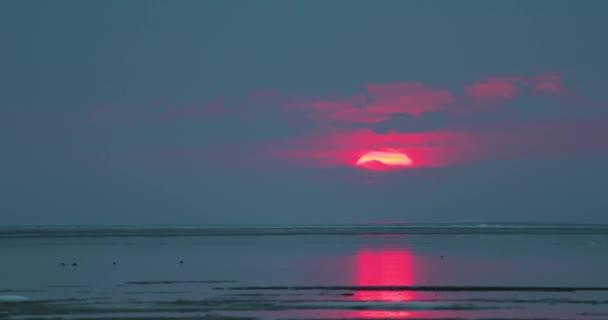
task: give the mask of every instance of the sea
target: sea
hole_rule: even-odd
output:
[[[260,319],[598,319],[608,319],[608,225],[560,224],[507,224],[473,223],[425,224],[392,224],[267,226],[190,226],[0,226],[0,319]]]

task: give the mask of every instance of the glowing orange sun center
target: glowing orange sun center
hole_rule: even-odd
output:
[[[369,151],[363,155],[359,158],[356,164],[358,166],[365,167],[370,169],[377,165],[380,165],[386,167],[404,167],[412,165],[412,160],[406,155],[400,152],[396,151]]]

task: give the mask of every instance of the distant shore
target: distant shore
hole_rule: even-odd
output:
[[[443,235],[457,234],[462,235],[485,235],[584,235],[608,235],[608,225],[571,225],[563,224],[559,225],[513,224],[392,224],[372,224],[370,225],[327,225],[305,226],[117,226],[113,227],[87,226],[34,226],[0,227],[0,238],[66,238],[89,237],[165,237],[188,236],[276,236],[299,235]]]

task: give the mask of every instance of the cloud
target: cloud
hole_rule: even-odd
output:
[[[413,161],[413,167],[431,167],[463,162],[467,156],[467,152],[475,147],[475,136],[465,132],[439,131],[420,133],[401,133],[392,131],[383,134],[374,132],[370,129],[337,129],[320,135],[312,135],[305,137],[280,141],[271,145],[269,157],[281,159],[288,163],[302,165],[307,165],[320,168],[336,166],[355,166],[357,161],[362,155],[371,150],[389,147],[397,151],[407,154]]]
[[[560,94],[559,93],[563,92],[562,77],[561,75],[539,75],[541,76],[536,76],[532,78],[532,82],[533,86],[532,91],[535,93]]]
[[[477,81],[474,84],[465,86],[465,92],[474,99],[483,101],[494,100],[511,100],[523,91],[520,85],[526,82],[523,78],[515,77],[490,77],[486,79]]]
[[[135,123],[154,124],[185,120],[204,121],[223,117],[236,121],[289,121],[295,125],[299,122],[313,121],[318,124],[357,128],[371,126],[377,131],[383,132],[390,128],[398,131],[405,130],[419,131],[427,125],[434,126],[426,122],[443,121],[435,118],[442,114],[460,114],[484,112],[477,107],[486,107],[487,111],[491,111],[491,106],[503,105],[498,103],[516,99],[527,93],[539,95],[559,97],[568,90],[564,87],[561,74],[548,74],[529,77],[507,76],[492,76],[483,78],[465,86],[462,90],[453,90],[429,86],[416,82],[407,82],[376,84],[365,84],[357,91],[347,96],[307,98],[295,97],[272,89],[255,91],[239,98],[217,98],[210,101],[178,103],[158,103],[148,106],[118,105],[97,107],[87,113],[86,119],[97,124],[131,124]]]
[[[318,121],[338,123],[343,125],[348,124],[373,124],[389,120],[396,114],[406,114],[414,116],[419,116],[425,113],[445,109],[455,100],[450,90],[430,88],[418,83],[397,83],[395,84],[367,84],[362,91],[349,97],[345,97],[330,99],[320,99],[305,101],[293,101],[286,103],[284,107],[306,110],[309,117]]]
[[[508,76],[492,76],[476,81],[472,84],[465,86],[465,93],[476,103],[483,103],[487,106],[494,106],[496,102],[503,102],[515,99],[527,94],[562,97],[566,94],[572,94],[572,91],[565,88],[563,84],[563,77],[559,74],[545,74],[530,77]]]
[[[312,135],[295,139],[290,139],[272,144],[269,158],[279,159],[283,163],[321,168],[337,166],[355,167],[358,159],[368,151],[390,148],[407,155],[413,161],[411,168],[440,167],[491,160],[544,156],[549,158],[578,156],[582,154],[608,150],[608,142],[604,137],[608,136],[608,121],[602,119],[582,121],[545,121],[505,123],[501,125],[483,130],[472,131],[462,130],[442,130],[414,133],[402,133],[393,131],[378,133],[368,129],[339,129],[319,135]]]
[[[608,119],[586,116],[586,109],[579,105],[574,108],[560,108],[561,98],[566,97],[571,90],[564,85],[563,77],[558,74],[543,74],[526,77],[520,76],[487,76],[458,88],[440,88],[416,82],[365,84],[351,94],[325,97],[321,96],[287,94],[274,90],[255,91],[237,98],[223,98],[205,102],[150,108],[100,108],[91,113],[91,119],[101,122],[155,124],[182,121],[201,121],[207,124],[199,129],[201,144],[182,149],[160,145],[156,151],[140,151],[136,158],[142,161],[175,167],[197,166],[208,167],[244,165],[273,168],[303,167],[316,168],[355,167],[358,159],[366,152],[388,148],[404,153],[412,160],[412,168],[431,168],[457,165],[482,161],[528,157],[559,157],[605,150],[608,144],[602,138],[608,135]],[[223,138],[224,147],[210,147],[210,140]],[[195,131],[188,131],[188,136],[196,141]]]
[[[465,86],[461,95],[446,89],[434,88],[419,83],[367,84],[362,92],[346,97],[335,99],[311,99],[307,101],[289,102],[285,107],[301,109],[307,117],[317,121],[318,126],[313,128],[309,134],[271,144],[269,156],[289,164],[322,168],[340,166],[355,166],[358,159],[368,151],[390,148],[405,154],[413,161],[412,168],[449,166],[482,161],[523,157],[557,157],[606,150],[608,144],[601,137],[608,136],[608,119],[597,119],[581,117],[579,112],[571,119],[566,118],[574,109],[556,112],[562,119],[551,116],[559,108],[556,99],[543,101],[542,113],[532,104],[523,109],[519,102],[517,108],[509,107],[515,100],[540,102],[525,97],[537,96],[548,98],[560,98],[569,90],[564,86],[562,76],[557,74],[546,74],[528,77],[514,76],[496,76],[486,77]],[[510,110],[507,114],[501,110]]]
[[[412,116],[407,113],[399,113],[391,114],[390,118],[384,121],[375,123],[369,126],[375,133],[386,133],[390,131],[403,132],[419,132],[439,130],[445,127],[449,124],[447,113],[440,111],[429,111],[423,113],[416,117]]]

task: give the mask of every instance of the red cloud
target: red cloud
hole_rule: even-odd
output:
[[[440,111],[452,113],[476,109],[477,102],[486,104],[514,99],[525,92],[540,93],[555,95],[563,91],[562,78],[558,75],[542,75],[529,78],[512,76],[508,77],[493,76],[477,81],[470,85],[465,86],[464,91],[474,101],[459,99],[448,89],[427,87],[419,83],[411,82],[388,84],[367,84],[362,92],[349,97],[345,97],[330,99],[314,99],[306,101],[293,101],[285,102],[284,106],[289,109],[299,109],[305,111],[305,115],[314,120],[327,123],[358,124],[370,125],[388,120],[396,114],[405,113],[417,117],[426,112]]]
[[[375,101],[366,108],[371,112],[381,114],[406,113],[417,116],[424,112],[444,109],[444,108],[455,100],[450,91],[443,89],[428,88],[418,83],[398,83],[396,84],[373,85],[369,84],[366,87],[368,95],[372,97]]]
[[[514,98],[522,90],[517,85],[523,82],[523,78],[513,77],[493,77],[476,82],[472,85],[465,87],[465,92],[475,99],[482,100],[506,100]]]
[[[509,100],[515,98],[526,90],[529,90],[533,93],[558,94],[563,91],[562,76],[558,74],[552,74],[548,75],[540,75],[529,78],[519,77],[491,77],[476,82],[472,85],[465,86],[465,92],[474,99],[483,101],[492,100]]]
[[[557,94],[563,91],[562,82],[562,77],[559,75],[545,75],[533,77],[532,81],[533,87],[532,91],[535,93],[540,93]]]
[[[370,125],[390,119],[394,114],[405,113],[417,117],[425,112],[434,111],[452,112],[471,111],[463,113],[465,117],[477,112],[486,112],[467,99],[457,99],[449,90],[427,87],[419,83],[397,83],[393,84],[367,84],[364,93],[338,99],[322,99],[287,103],[286,107],[301,109],[311,118],[318,121],[320,131],[302,138],[280,142],[273,146],[272,157],[286,159],[291,163],[316,167],[345,166],[356,166],[357,160],[367,152],[389,148],[407,155],[412,161],[412,165],[401,168],[445,166],[475,161],[520,155],[524,152],[531,154],[540,153],[555,145],[555,141],[566,141],[568,136],[574,134],[575,129],[565,126],[563,131],[553,132],[549,138],[541,133],[554,127],[542,123],[535,126],[512,124],[512,127],[487,129],[482,131],[457,129],[408,133],[389,131],[383,134],[375,132],[369,128],[349,129],[336,129],[331,123],[353,123],[361,125]],[[560,75],[542,75],[528,78],[522,77],[489,77],[465,87],[465,93],[474,100],[485,103],[510,100],[525,92],[559,93],[562,89]]]
[[[492,117],[476,117],[476,113],[493,112],[494,108],[475,108],[477,101],[484,105],[511,100],[525,93],[562,96],[565,90],[561,75],[550,74],[527,77],[488,77],[465,87],[466,96],[458,96],[446,89],[429,87],[419,83],[366,84],[360,93],[338,98],[306,99],[294,99],[271,90],[255,92],[244,99],[219,100],[215,103],[169,108],[151,114],[129,109],[97,114],[96,117],[150,121],[154,122],[172,120],[181,117],[200,119],[221,115],[228,117],[239,125],[244,121],[270,121],[300,125],[300,129],[310,129],[309,133],[298,138],[279,141],[269,144],[265,153],[248,152],[248,156],[229,153],[232,159],[259,163],[255,160],[281,159],[284,163],[317,168],[339,166],[355,167],[360,157],[370,151],[394,150],[407,156],[412,163],[399,169],[447,166],[486,160],[540,155],[553,156],[579,152],[587,152],[608,147],[608,126],[606,120],[585,121],[547,121],[525,122],[525,114],[515,122],[498,121]],[[300,123],[302,114],[312,122],[313,126],[307,128]],[[459,112],[456,117],[446,118],[441,113],[425,114],[432,111],[447,113]],[[490,126],[478,122],[484,119],[494,119]],[[465,120],[461,123],[447,123],[444,118],[453,121]],[[410,117],[394,116],[406,112]],[[182,158],[195,157],[189,154]]]
[[[368,84],[365,88],[365,94],[358,94],[351,97],[336,99],[322,99],[305,102],[289,102],[284,105],[289,108],[297,108],[309,111],[309,115],[315,120],[346,123],[372,124],[390,119],[392,114],[405,113],[416,116],[429,111],[443,110],[455,100],[450,91],[443,89],[428,88],[418,83],[398,83],[396,84]]]
[[[386,84],[366,84],[361,92],[347,97],[311,99],[290,99],[275,90],[267,90],[252,92],[244,99],[220,99],[213,102],[196,103],[168,106],[161,106],[140,108],[119,106],[99,108],[88,114],[88,118],[95,122],[116,122],[127,123],[140,122],[157,123],[183,119],[204,120],[214,117],[230,115],[234,119],[252,121],[259,110],[251,111],[248,105],[282,107],[288,110],[296,109],[304,112],[304,116],[326,125],[334,123],[370,125],[388,120],[396,114],[404,113],[416,117],[426,112],[440,111],[449,113],[474,110],[475,104],[457,97],[448,89],[430,87],[414,82]],[[561,75],[540,75],[529,78],[517,77],[489,77],[466,86],[464,92],[475,101],[486,103],[513,99],[526,90],[535,93],[556,95],[564,91]]]
[[[323,134],[285,141],[272,145],[273,151],[268,155],[272,158],[283,159],[286,163],[322,168],[336,166],[345,166],[356,167],[357,160],[368,151],[389,148],[407,155],[412,160],[412,165],[401,169],[428,167],[438,167],[487,160],[521,157],[574,155],[580,152],[592,152],[598,150],[606,150],[608,142],[604,137],[608,136],[608,122],[604,120],[592,121],[551,121],[507,123],[481,131],[445,131],[414,133],[404,133],[390,132],[386,134],[378,134],[368,129],[346,130],[336,130]]]
[[[316,167],[347,166],[355,167],[358,159],[368,151],[389,148],[405,154],[412,160],[412,167],[433,167],[465,162],[477,145],[475,136],[468,133],[446,131],[442,132],[412,133],[407,134],[394,132],[390,132],[386,134],[378,134],[369,129],[359,129],[355,130],[336,130],[327,134],[311,136],[306,138],[284,141],[272,146],[275,151],[270,153],[270,157],[287,159],[289,163],[294,163]]]

